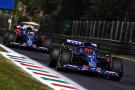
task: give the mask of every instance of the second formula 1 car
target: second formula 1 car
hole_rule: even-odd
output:
[[[47,38],[48,37],[38,35],[38,32],[33,30],[31,29],[33,28],[28,27],[28,28],[16,30],[16,32],[12,31],[9,31],[4,33],[3,44],[6,45],[12,45],[22,47],[24,47],[36,49],[47,51],[48,51],[48,49],[51,45],[51,39]]]
[[[122,78],[123,74],[123,64],[122,59],[116,57],[112,57],[110,54],[99,52],[99,51],[96,44],[93,44],[89,42],[84,42],[84,43],[72,40],[68,40],[66,41],[72,44],[79,45],[78,47],[73,49],[64,47],[65,48],[53,47],[52,49],[49,57],[48,64],[49,66],[54,67],[58,70],[62,70],[60,71],[67,69],[79,71],[83,71],[92,72],[96,73],[109,78],[115,80],[120,80]]]

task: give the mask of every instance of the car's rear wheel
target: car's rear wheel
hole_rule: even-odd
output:
[[[61,52],[61,48],[56,47],[52,48],[52,49],[49,56],[48,66],[52,67],[56,67],[57,63],[58,60]]]
[[[71,51],[66,49],[64,49],[64,51],[63,49],[59,59],[57,63],[56,69],[59,71],[63,71],[64,69],[64,65],[66,64],[70,64],[71,63],[72,55]]]
[[[123,74],[123,63],[122,59],[114,57],[112,59],[112,71],[116,72],[117,74],[118,72],[118,76],[114,76],[110,77],[112,79],[118,81],[122,78]]]
[[[11,41],[12,42],[15,42],[16,40],[16,36],[15,32],[7,32],[4,34],[3,43],[5,45],[9,45]]]

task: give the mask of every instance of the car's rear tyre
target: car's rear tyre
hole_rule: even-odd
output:
[[[7,32],[4,34],[3,43],[5,45],[9,45],[11,41],[12,42],[15,42],[16,40],[16,36],[15,32]]]
[[[66,49],[65,49],[63,50],[62,51],[60,57],[57,63],[56,70],[61,71],[65,70],[64,69],[64,65],[66,64],[70,64],[71,63],[72,55],[71,51]]]
[[[118,81],[122,78],[123,74],[123,63],[122,59],[114,57],[112,59],[112,71],[116,72],[116,74],[117,72],[119,76],[115,76],[109,77],[112,79],[116,81]]]
[[[61,48],[56,47],[52,48],[52,49],[49,56],[48,65],[50,67],[56,67],[57,63],[58,60],[61,52]]]

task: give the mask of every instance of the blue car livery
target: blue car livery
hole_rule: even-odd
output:
[[[120,80],[123,74],[123,67],[122,60],[119,59],[115,57],[112,57],[110,54],[102,53],[99,51],[97,45],[89,42],[82,42],[71,40],[68,39],[67,42],[74,45],[80,45],[76,48],[72,48],[74,49],[68,48],[63,49],[56,47],[52,48],[52,50],[50,54],[49,61],[49,65],[52,66],[54,65],[55,66],[57,70],[67,69],[79,71],[83,71],[94,72],[104,76],[114,78],[118,80]]]

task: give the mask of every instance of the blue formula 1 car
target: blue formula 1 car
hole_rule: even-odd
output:
[[[29,26],[27,29],[21,29],[15,32],[11,31],[5,33],[4,35],[3,44],[6,45],[12,45],[22,47],[32,48],[34,49],[43,50],[48,52],[48,48],[50,48],[51,44],[51,39],[47,38],[48,37],[38,35],[37,32],[33,31]]]
[[[68,42],[75,45],[80,45],[76,48],[72,49],[64,47],[65,48],[53,47],[50,54],[49,59],[48,65],[52,67],[56,67],[56,69],[61,71],[67,69],[78,71],[84,71],[93,72],[106,77],[115,80],[120,80],[122,78],[123,74],[123,66],[122,59],[121,59],[114,57],[113,57],[109,54],[104,53],[99,51],[97,48],[96,44],[94,44],[87,42],[84,43],[76,41],[71,40],[67,40],[67,42]]]

